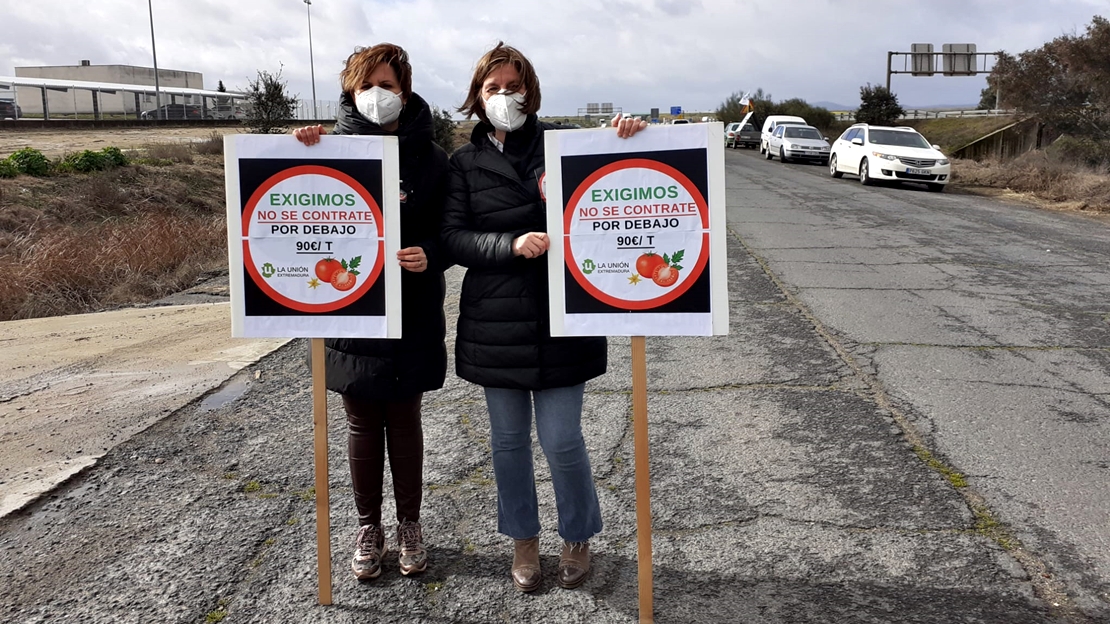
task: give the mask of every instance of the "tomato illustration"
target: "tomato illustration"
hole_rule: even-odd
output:
[[[679,273],[683,267],[678,263],[684,258],[684,250],[680,250],[671,255],[663,254],[661,261],[654,269],[651,275],[652,280],[658,285],[662,287],[669,287],[674,285],[679,279]]]
[[[359,273],[357,269],[361,265],[362,256],[357,256],[348,260],[343,259],[338,261],[332,258],[320,260],[315,267],[316,274],[320,279],[331,283],[333,287],[340,291],[347,291],[352,289],[356,284]]]
[[[636,270],[643,278],[652,278],[657,267],[667,264],[661,257],[653,252],[648,252],[640,256],[636,262]]]
[[[346,291],[350,290],[355,286],[357,279],[357,272],[352,272],[344,269],[340,269],[331,276],[330,282],[334,288],[340,291]]]
[[[322,282],[331,282],[333,275],[342,269],[341,262],[333,258],[326,258],[318,261],[315,266],[315,274]]]
[[[664,287],[669,287],[675,284],[679,277],[679,270],[666,264],[662,264],[656,267],[652,276],[652,280],[658,285]]]

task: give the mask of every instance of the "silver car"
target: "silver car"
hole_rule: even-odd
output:
[[[823,165],[828,165],[830,153],[830,145],[827,138],[822,136],[820,132],[812,126],[790,125],[778,125],[768,140],[768,147],[765,157],[768,161],[777,156],[783,164],[795,160],[803,160],[817,162]]]

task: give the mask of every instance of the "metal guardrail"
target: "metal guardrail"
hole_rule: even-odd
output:
[[[946,111],[913,109],[915,110],[905,110],[903,115],[897,119],[902,120],[909,120],[972,117],[989,117],[1010,116],[1018,114],[1016,110],[1005,110],[1001,109],[983,110],[979,109],[973,110],[954,110]],[[843,111],[834,113],[836,121],[854,121],[856,111]]]

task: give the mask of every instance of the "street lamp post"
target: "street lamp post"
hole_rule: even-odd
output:
[[[309,49],[310,51],[310,71],[312,83],[313,110],[314,120],[319,118],[317,107],[316,93],[314,73],[314,65],[312,47],[311,20],[311,0],[303,0],[306,5],[308,20]]]
[[[156,52],[154,27],[152,7],[152,0],[148,0],[148,9],[150,17],[151,32],[152,38],[152,50],[154,69],[156,93],[156,118],[161,119],[162,115],[160,100],[160,86]]]

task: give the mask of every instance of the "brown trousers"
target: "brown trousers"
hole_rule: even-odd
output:
[[[400,401],[366,401],[343,395],[343,401],[348,417],[348,448],[352,485],[360,526],[368,525],[381,526],[385,454],[387,445],[399,523],[407,520],[418,521],[422,499],[422,476],[423,442],[420,412],[422,393]]]

